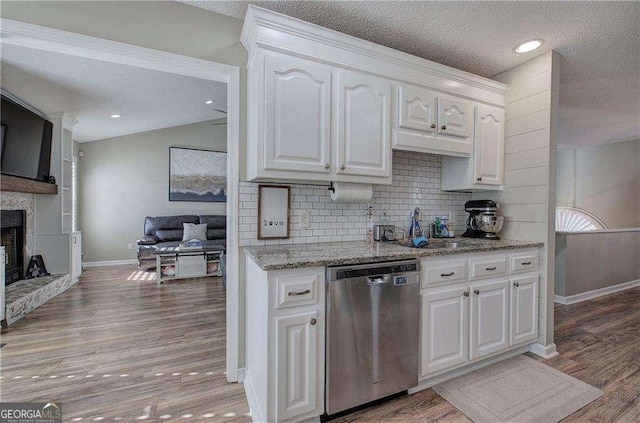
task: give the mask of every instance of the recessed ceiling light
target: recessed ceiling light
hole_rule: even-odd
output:
[[[515,50],[516,53],[526,53],[534,50],[540,47],[543,43],[543,41],[539,39],[533,39],[535,40],[530,40],[523,43],[516,47]]]
[[[214,103],[214,100],[209,100],[205,101],[205,104],[209,105]]]
[[[109,117],[113,119],[118,119],[122,117],[122,114],[115,113],[117,114],[113,114]]]

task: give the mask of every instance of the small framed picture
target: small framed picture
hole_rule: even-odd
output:
[[[259,185],[258,202],[258,234],[257,238],[260,240],[277,239],[289,239],[289,217],[290,195],[290,187],[286,186],[266,185]]]

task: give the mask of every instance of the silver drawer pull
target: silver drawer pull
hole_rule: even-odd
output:
[[[441,273],[441,277],[449,277],[454,275],[455,273],[456,272],[451,272],[449,273]]]
[[[527,266],[532,264],[532,262],[528,261],[530,262],[524,262],[520,263],[524,266]]]
[[[497,267],[488,267],[484,269],[487,271],[492,271],[497,269]]]
[[[310,291],[308,288],[307,290],[298,292],[288,292],[288,296],[296,296],[305,295],[310,293]]]

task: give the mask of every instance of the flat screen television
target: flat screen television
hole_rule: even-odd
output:
[[[1,98],[0,111],[1,118],[0,151],[0,172],[3,174],[44,181],[49,179],[51,151],[51,143],[53,124],[40,115],[14,101],[3,94]]]

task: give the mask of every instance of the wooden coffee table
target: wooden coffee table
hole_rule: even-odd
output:
[[[220,258],[225,252],[217,248],[210,248],[204,247],[196,248],[162,247],[157,249],[154,253],[156,257],[156,275],[158,283],[163,283],[168,280],[199,277],[214,276],[222,276],[220,264]]]

